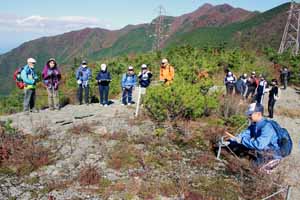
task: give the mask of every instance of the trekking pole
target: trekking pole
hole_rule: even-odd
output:
[[[136,108],[135,117],[138,117],[138,114],[140,105],[141,95],[142,88],[140,85],[138,95],[137,105]]]
[[[288,186],[287,193],[285,200],[290,200],[291,193],[292,189],[292,186]]]
[[[261,200],[266,200],[270,199],[275,196],[287,190],[290,190],[286,188],[284,188],[272,194],[267,197],[266,197]],[[289,196],[287,196],[286,200],[289,200]]]

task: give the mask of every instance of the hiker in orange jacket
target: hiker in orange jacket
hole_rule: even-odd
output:
[[[174,67],[169,64],[167,59],[163,59],[161,64],[160,73],[160,81],[164,82],[167,85],[171,84],[174,78],[175,74]]]

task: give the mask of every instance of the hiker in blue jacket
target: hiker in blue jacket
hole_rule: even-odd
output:
[[[87,61],[82,61],[82,62],[79,68],[77,69],[76,74],[76,78],[78,86],[78,94],[77,92],[79,102],[81,106],[82,103],[83,89],[85,93],[85,103],[88,104],[89,104],[89,81],[91,80],[92,74],[91,69],[86,65],[88,64]]]
[[[245,75],[241,75],[239,79],[237,80],[235,84],[235,88],[236,94],[241,96],[242,97],[243,97],[246,90],[247,84],[246,86],[247,74],[243,74]]]
[[[109,102],[108,103],[109,85],[111,81],[111,77],[110,73],[107,69],[107,65],[105,64],[101,64],[101,69],[96,78],[97,81],[99,86],[100,101],[100,105],[103,106],[107,107]]]
[[[134,88],[135,88],[137,80],[136,75],[135,75],[133,66],[129,66],[128,69],[127,73],[123,74],[122,81],[121,80],[122,94],[122,105],[130,105],[133,103],[132,98],[132,93]],[[128,99],[128,103],[127,101]]]
[[[250,150],[254,150],[255,154],[253,158],[256,166],[260,166],[272,160],[277,160],[282,158],[279,145],[278,144],[278,137],[276,132],[272,125],[263,117],[264,108],[260,103],[254,103],[250,105],[246,114],[250,118],[251,124],[249,127],[234,138],[230,139],[230,143],[229,146],[233,151],[238,152],[244,152]]]
[[[27,65],[24,66],[22,71],[21,72],[21,78],[25,84],[24,91],[24,112],[27,116],[29,113],[30,112],[38,112],[36,108],[35,109],[36,90],[36,84],[38,80],[38,77],[35,71],[34,67],[36,63],[36,60],[32,58],[28,58],[27,61]]]

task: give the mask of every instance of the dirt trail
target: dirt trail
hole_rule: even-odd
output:
[[[292,185],[292,194],[290,200],[300,200],[300,151],[299,147],[300,135],[300,91],[292,88],[288,88],[287,90],[282,90],[280,100],[276,102],[275,109],[275,116],[274,120],[276,120],[280,125],[288,130],[292,138],[293,142],[293,150],[291,155],[283,160],[279,168],[279,170],[285,174],[285,184]]]

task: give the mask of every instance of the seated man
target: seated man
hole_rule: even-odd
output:
[[[279,160],[282,158],[279,145],[278,144],[278,137],[276,132],[273,127],[263,116],[264,107],[260,104],[256,103],[252,103],[248,108],[246,114],[251,122],[251,125],[245,130],[241,133],[235,137],[230,139],[229,147],[235,152],[239,154],[243,152],[253,151],[252,158],[254,162],[255,166],[260,167],[268,163],[273,160]]]

